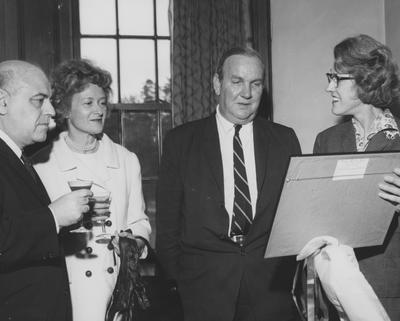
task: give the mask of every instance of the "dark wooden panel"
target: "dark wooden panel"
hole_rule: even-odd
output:
[[[58,24],[58,37],[56,34],[56,43],[59,47],[58,52],[58,57],[55,57],[55,62],[58,63],[62,61],[67,60],[74,58],[74,36],[77,36],[76,33],[79,28],[79,20],[77,16],[77,11],[74,11],[73,6],[72,0],[63,0],[59,2],[58,8],[57,6],[58,12],[57,22]]]
[[[20,0],[19,16],[21,17],[20,24],[22,27],[19,35],[22,41],[21,58],[38,64],[48,73],[53,69],[57,56],[56,34],[58,30],[58,25],[56,21],[57,13],[57,1],[51,0],[37,0],[33,1],[29,0]]]
[[[259,51],[263,59],[265,66],[265,81],[264,83],[265,87],[260,104],[259,111],[259,115],[272,120],[273,115],[272,84],[271,50],[271,37],[270,0],[250,0],[250,13],[252,25],[253,40],[254,48]]]
[[[20,59],[30,61],[39,65],[48,73],[62,60],[73,58],[73,33],[74,29],[73,22],[74,20],[72,6],[72,0],[0,0],[0,61],[11,59]]]
[[[0,61],[19,58],[18,53],[19,44],[18,43],[18,30],[17,7],[17,1],[13,0],[0,0]]]

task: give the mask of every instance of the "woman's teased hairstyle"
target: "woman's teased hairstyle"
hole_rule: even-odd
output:
[[[111,93],[111,84],[112,80],[109,72],[93,65],[89,60],[71,60],[63,62],[56,67],[52,75],[52,91],[51,102],[56,111],[56,120],[59,125],[64,125],[69,113],[71,109],[71,101],[74,94],[84,91],[90,83],[98,86],[103,89],[108,101],[108,99]]]
[[[354,76],[357,87],[359,99],[366,104],[370,104],[378,108],[392,108],[397,105],[400,93],[399,85],[398,70],[397,64],[394,62],[391,51],[388,47],[384,45],[367,35],[361,34],[356,36],[347,38],[335,46],[334,51],[334,67],[337,73],[346,73]]]

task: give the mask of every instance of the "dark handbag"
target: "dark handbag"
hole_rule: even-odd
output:
[[[106,321],[113,321],[116,315],[119,315],[121,321],[133,321],[136,316],[135,310],[138,308],[143,310],[149,307],[150,304],[147,295],[145,285],[139,273],[139,264],[140,250],[135,239],[130,237],[119,237],[120,267],[116,285],[106,311]]]

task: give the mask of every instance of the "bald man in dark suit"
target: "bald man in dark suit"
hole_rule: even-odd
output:
[[[51,203],[41,181],[23,153],[23,147],[46,140],[50,119],[54,114],[54,110],[49,101],[50,86],[46,76],[41,69],[29,63],[21,61],[5,61],[0,64],[0,320],[27,321],[58,321],[71,320],[69,286],[63,251],[59,244],[58,233],[60,228],[77,222],[85,211],[89,211],[88,198],[93,194],[88,190],[82,190],[69,193]]]

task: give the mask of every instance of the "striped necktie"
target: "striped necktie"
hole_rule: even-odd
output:
[[[233,154],[234,182],[235,186],[234,191],[234,201],[231,232],[231,236],[242,235],[246,236],[252,222],[252,210],[251,201],[247,177],[244,157],[242,143],[239,136],[239,132],[242,126],[237,124],[235,127],[235,134],[233,140]]]

